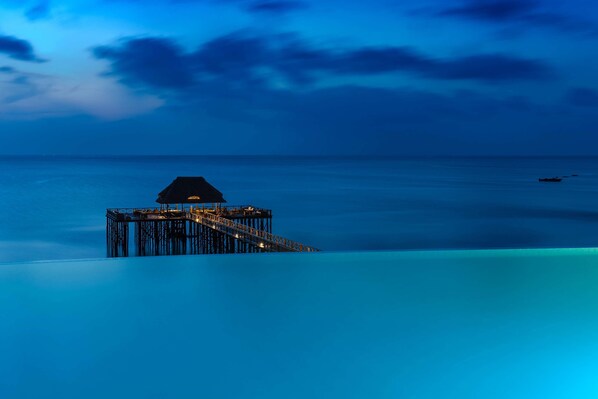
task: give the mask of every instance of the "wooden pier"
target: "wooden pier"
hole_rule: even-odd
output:
[[[216,189],[216,198],[205,193],[215,189],[202,178],[178,178],[158,196],[159,208],[149,208],[107,209],[107,220],[106,233],[108,257],[146,256],[200,254],[221,254],[267,252],[314,252],[318,249],[272,234],[272,214],[271,210],[249,206],[222,206],[223,197]],[[172,192],[164,194],[173,184],[184,187],[174,187],[182,193],[173,197]],[[205,207],[205,201],[210,201],[212,205]],[[181,184],[179,179],[191,179]],[[174,200],[177,204],[175,208],[170,208]],[[132,224],[134,231],[132,239],[130,233]],[[194,179],[202,179],[199,184]],[[186,205],[191,203],[204,205]]]

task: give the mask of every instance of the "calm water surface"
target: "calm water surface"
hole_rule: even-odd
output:
[[[178,175],[203,175],[225,194],[229,204],[252,204],[273,209],[275,233],[327,250],[372,250],[474,248],[591,247],[598,243],[598,158],[428,158],[422,159],[235,157],[140,157],[126,158],[0,157],[0,262],[49,259],[92,258],[105,256],[105,207],[153,206],[157,193]],[[544,176],[567,175],[575,173],[581,175],[558,184],[539,184],[536,178]]]
[[[0,399],[46,398],[77,399],[132,398],[232,398],[293,399],[315,398],[514,399],[595,399],[598,395],[598,254],[596,250],[572,250],[409,252],[193,256],[5,265],[0,266]]]

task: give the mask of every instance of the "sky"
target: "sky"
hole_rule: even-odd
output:
[[[374,0],[350,2],[338,0],[1,0],[0,5],[0,154],[89,155],[167,154],[172,155],[304,155],[431,156],[446,155],[501,156],[524,155],[598,155],[598,2],[585,0]]]

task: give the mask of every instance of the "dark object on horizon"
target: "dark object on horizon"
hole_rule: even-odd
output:
[[[226,202],[222,193],[209,183],[202,177],[177,177],[172,183],[159,193],[156,202],[163,204],[185,204],[212,203],[214,204]]]
[[[571,176],[573,177],[577,177],[580,175],[576,174],[572,174]]]
[[[561,182],[562,180],[562,178],[557,177],[553,177],[551,178],[538,178],[539,182]]]

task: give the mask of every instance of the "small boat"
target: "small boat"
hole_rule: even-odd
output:
[[[539,182],[561,182],[562,180],[562,178],[558,177],[553,177],[551,178],[538,178]]]
[[[572,174],[571,176],[573,177],[577,177],[580,175],[576,174]]]

